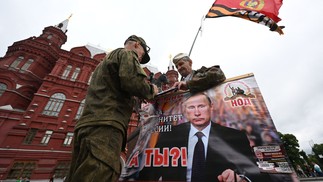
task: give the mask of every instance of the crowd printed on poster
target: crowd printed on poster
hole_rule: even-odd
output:
[[[287,178],[293,181],[292,168],[288,162],[286,153],[284,151],[283,146],[253,74],[249,74],[230,79],[219,85],[202,92],[193,95],[188,92],[177,92],[164,95],[148,103],[143,104],[140,113],[140,119],[138,128],[140,130],[135,138],[127,143],[127,154],[121,174],[120,181],[186,181],[188,176],[187,171],[190,171],[192,167],[192,147],[190,144],[191,131],[194,131],[194,119],[191,118],[189,104],[196,100],[199,102],[211,103],[206,106],[202,104],[194,106],[195,111],[200,109],[205,113],[208,123],[206,146],[206,169],[205,174],[211,181],[217,181],[217,176],[221,174],[226,170],[231,170],[240,175],[246,176],[253,181],[286,181]]]

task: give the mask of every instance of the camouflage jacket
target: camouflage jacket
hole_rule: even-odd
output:
[[[96,68],[93,73],[91,81],[87,92],[84,109],[82,114],[76,125],[75,130],[81,127],[88,126],[103,125],[107,125],[115,127],[121,130],[126,135],[129,119],[132,113],[133,107],[133,96],[134,96],[144,99],[152,99],[154,96],[153,86],[146,82],[146,74],[140,65],[137,54],[133,51],[129,51],[123,48],[119,48],[108,54],[104,59]]]
[[[223,82],[226,78],[223,72],[220,67],[221,66],[216,65],[208,68],[203,66],[199,69],[194,71],[193,74],[192,79],[186,82],[191,93],[194,93],[206,90]]]

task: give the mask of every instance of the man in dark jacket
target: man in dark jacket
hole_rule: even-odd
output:
[[[172,87],[176,87],[181,90],[186,90],[188,89],[193,93],[206,90],[225,81],[226,78],[223,72],[220,67],[221,66],[216,65],[208,68],[204,66],[197,70],[193,70],[192,67],[193,60],[186,54],[184,53],[179,53],[173,58],[173,62],[175,65],[178,71],[182,77],[180,82],[176,82]]]
[[[133,109],[133,96],[145,99],[153,99],[158,92],[157,86],[150,84],[146,81],[147,77],[140,65],[149,62],[150,58],[148,54],[150,49],[143,38],[133,35],[124,42],[124,48],[119,48],[109,53],[97,67],[94,72],[89,87],[85,102],[85,107],[83,112],[75,127],[72,159],[69,174],[65,181],[69,182],[92,181],[117,181],[121,172],[120,159],[120,154],[125,146],[128,123]]]

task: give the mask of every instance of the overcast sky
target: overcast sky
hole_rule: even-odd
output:
[[[300,149],[310,153],[310,143],[323,143],[323,72],[323,17],[321,13],[323,5],[323,0],[313,0],[309,3],[302,0],[285,0],[280,10],[279,17],[283,20],[277,24],[287,26],[284,30],[285,35],[280,36],[277,32],[271,32],[268,27],[238,18],[230,17],[203,20],[203,32],[198,36],[191,54],[194,70],[203,66],[220,65],[228,78],[242,75],[253,72],[277,129],[284,134],[290,133],[296,136],[300,144]],[[8,47],[16,41],[40,35],[45,27],[58,24],[73,14],[69,22],[67,36],[67,41],[62,48],[66,50],[88,44],[96,45],[108,50],[122,47],[125,39],[133,34],[143,37],[151,48],[151,65],[156,67],[162,72],[166,72],[169,64],[169,55],[173,56],[180,52],[189,52],[203,16],[207,13],[214,1],[210,0],[164,0],[160,1],[148,0],[48,0],[3,0],[0,7],[0,57],[3,57]]]

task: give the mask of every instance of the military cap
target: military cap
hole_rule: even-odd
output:
[[[173,59],[173,63],[176,65],[178,61],[185,57],[189,58],[189,55],[185,53],[180,53],[176,55]]]
[[[139,37],[135,35],[130,35],[132,36],[128,37],[124,43],[125,45],[127,41],[135,41],[140,43],[143,48],[145,52],[145,54],[142,59],[141,64],[145,64],[149,62],[150,60],[150,56],[148,54],[150,50],[150,47],[148,46],[147,45],[143,38]]]

